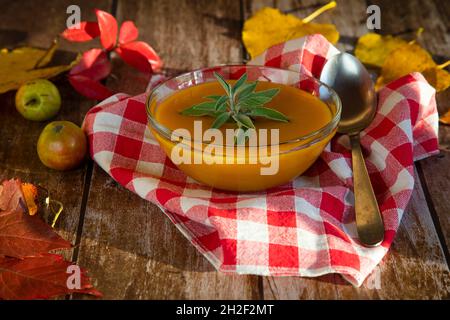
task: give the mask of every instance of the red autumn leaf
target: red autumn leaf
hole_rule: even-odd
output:
[[[110,14],[102,10],[96,9],[95,12],[97,17],[100,34],[100,40],[102,45],[105,49],[110,50],[115,46],[117,38],[118,28],[117,22],[115,18]]]
[[[37,216],[31,216],[23,211],[3,211],[0,215],[0,256],[6,256],[18,258],[23,258],[56,249],[71,248],[71,244],[62,238],[47,224]]]
[[[30,184],[23,184],[18,180],[3,181],[0,187],[0,299],[39,299],[72,293],[81,293],[101,296],[101,293],[94,289],[84,270],[76,267],[68,269],[73,263],[64,260],[61,255],[50,254],[46,251],[62,248],[71,248],[70,243],[61,238],[54,230],[37,216],[30,216],[26,211],[26,207],[21,204],[25,202],[24,195],[37,192]]]
[[[119,44],[125,44],[133,41],[137,39],[138,35],[138,30],[135,25],[134,22],[130,21],[126,21],[122,23],[119,34]]]
[[[109,97],[113,94],[110,90],[99,82],[82,75],[69,75],[68,79],[72,86],[81,94],[86,97],[90,99],[97,100],[103,100]]]
[[[110,74],[111,70],[111,64],[109,60],[105,51],[99,48],[95,48],[87,51],[83,53],[82,57],[79,63],[70,70],[69,75],[80,75],[85,76],[95,81],[98,81],[105,78]]]
[[[100,34],[99,26],[97,22],[82,21],[78,24],[67,29],[60,35],[68,41],[79,42],[83,42],[91,40],[99,36]]]
[[[68,267],[73,263],[63,260],[62,256],[53,254],[43,254],[33,257],[28,257],[22,260],[13,258],[0,258],[0,299],[45,299],[60,295],[75,293],[79,293],[90,294],[96,296],[101,296],[100,292],[94,289],[84,270],[80,268],[80,285],[79,289],[69,289],[67,284],[71,273],[67,273]]]
[[[36,216],[32,216],[28,215],[21,183],[19,180],[8,180],[3,182],[0,191],[0,256],[6,256],[19,258],[61,248],[70,248],[71,244],[60,237],[44,222]]]
[[[0,186],[0,218],[3,213],[2,211],[23,211],[25,207],[25,203],[20,201],[24,198],[21,187],[21,181],[14,179],[10,180],[4,180]]]
[[[162,61],[153,48],[146,43],[141,41],[134,41],[120,46],[115,50],[125,62],[135,68],[143,72],[152,73],[152,71],[159,72],[162,66]]]

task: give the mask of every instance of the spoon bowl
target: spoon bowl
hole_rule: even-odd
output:
[[[354,134],[358,133],[367,127],[372,121],[376,111],[377,101],[373,82],[366,68],[353,56],[347,53],[341,53],[330,58],[324,66],[320,80],[334,89],[338,94],[341,100],[343,107],[341,115],[341,119],[338,126],[338,132],[346,134]]]

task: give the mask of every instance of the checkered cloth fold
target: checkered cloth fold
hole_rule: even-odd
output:
[[[414,185],[414,172],[413,161],[438,153],[437,127],[438,123],[434,90],[418,72],[403,77],[389,84],[378,92],[378,111],[373,122],[360,136],[370,176],[384,220],[386,232],[383,244],[372,249],[359,245],[355,225],[354,202],[351,161],[348,137],[339,135],[334,138],[316,162],[306,173],[287,184],[263,192],[251,193],[239,193],[225,192],[205,186],[189,178],[168,159],[148,129],[145,105],[146,93],[132,97],[122,94],[117,94],[95,106],[85,115],[84,128],[89,138],[90,153],[95,162],[119,183],[140,196],[158,205],[176,226],[207,259],[220,271],[247,274],[314,277],[329,273],[338,273],[358,287],[385,255],[393,240]],[[339,51],[320,35],[314,35],[273,46],[250,63],[300,71],[319,78],[324,62]]]

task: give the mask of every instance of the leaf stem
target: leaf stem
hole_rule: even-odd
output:
[[[445,63],[438,65],[437,66],[438,69],[443,69],[450,65],[450,60],[446,61]]]
[[[336,1],[332,1],[318,9],[308,16],[302,19],[303,23],[308,23],[310,22],[318,16],[327,11],[336,7]]]

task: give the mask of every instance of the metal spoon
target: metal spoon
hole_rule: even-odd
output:
[[[376,96],[373,83],[367,70],[355,57],[347,53],[341,53],[330,58],[325,65],[321,74],[320,80],[334,89],[340,98],[342,103],[342,113],[340,122],[338,128],[338,132],[349,135],[351,144],[354,187],[355,203],[356,225],[359,238],[362,243],[367,246],[377,246],[384,240],[384,227],[382,219],[370,180],[361,150],[360,143],[360,132],[370,124],[376,112]]]

